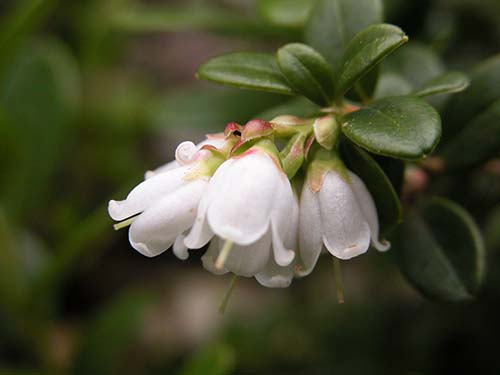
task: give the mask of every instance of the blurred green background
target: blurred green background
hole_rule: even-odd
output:
[[[144,172],[172,159],[176,144],[183,140],[200,141],[207,132],[221,131],[228,121],[245,121],[290,100],[277,95],[224,89],[194,80],[197,66],[213,55],[228,51],[249,50],[274,51],[281,43],[299,40],[309,2],[305,0],[136,1],[124,0],[7,0],[0,2],[0,374],[372,374],[500,374],[498,347],[500,307],[500,164],[499,153],[488,162],[439,179],[430,190],[452,197],[471,211],[486,234],[489,274],[478,300],[466,305],[444,305],[423,299],[399,273],[395,251],[382,254],[373,252],[343,264],[346,304],[337,304],[331,263],[324,258],[312,275],[283,290],[264,289],[252,279],[240,279],[224,316],[217,309],[231,276],[215,276],[201,269],[201,251],[192,251],[188,261],[178,261],[170,251],[150,260],[129,247],[126,230],[114,232],[106,208],[109,198],[122,199],[130,188],[141,180]],[[397,56],[391,57],[382,69],[389,78],[397,76],[415,85],[448,68],[466,70],[500,52],[500,1],[494,0],[385,0],[386,20],[402,27],[413,41]],[[446,113],[446,97],[434,103]]]

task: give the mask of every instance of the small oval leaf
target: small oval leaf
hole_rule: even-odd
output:
[[[470,81],[468,77],[464,74],[460,72],[449,72],[431,80],[426,83],[420,88],[412,93],[414,95],[420,97],[430,96],[439,94],[454,93],[460,92],[466,89],[469,85]]]
[[[408,41],[408,38],[400,28],[389,24],[377,24],[368,27],[356,35],[347,46],[345,52],[340,61],[337,69],[335,73],[335,81],[336,85],[335,92],[335,97],[339,97],[345,94],[353,85],[386,57],[400,46]]]
[[[276,59],[273,55],[261,53],[241,52],[222,55],[211,59],[199,67],[196,77],[225,85],[241,88],[266,91],[289,95],[295,94],[278,67]]]
[[[392,184],[387,176],[377,162],[365,151],[357,147],[347,140],[343,139],[341,145],[341,153],[346,166],[364,181],[374,200],[376,205],[380,226],[380,231],[382,236],[386,233],[401,221],[402,210],[399,198]]]
[[[322,106],[327,106],[331,104],[333,97],[333,73],[328,63],[323,56],[312,48],[306,45],[298,43],[294,43],[285,45],[277,51],[277,58],[278,64],[283,74],[295,92],[303,95],[315,103]]]
[[[398,229],[392,241],[394,250],[398,253],[402,270],[411,282],[425,295],[438,300],[448,302],[460,302],[470,300],[477,292],[484,277],[484,271],[485,255],[483,241],[477,226],[470,215],[463,208],[452,202],[441,198],[431,198],[419,205],[417,211],[410,214]]]
[[[408,96],[400,97],[387,97],[374,102],[370,105],[343,117],[342,122],[342,131],[352,142],[365,149],[376,154],[402,159],[415,160],[423,158],[433,151],[439,140],[441,133],[441,120],[436,110],[422,99]]]

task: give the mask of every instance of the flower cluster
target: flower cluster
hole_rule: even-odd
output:
[[[379,241],[379,226],[375,204],[363,181],[345,167],[336,150],[339,131],[334,116],[327,116],[315,119],[302,119],[290,116],[280,116],[271,121],[253,120],[243,126],[235,123],[227,124],[224,134],[209,135],[202,143],[183,142],[177,147],[175,160],[145,175],[145,180],[133,189],[124,201],[109,201],[109,214],[115,221],[122,221],[116,227],[130,226],[129,240],[133,248],[148,257],[156,256],[173,246],[174,254],[181,259],[188,259],[188,249],[200,249],[209,244],[208,249],[202,258],[204,268],[216,274],[233,273],[238,276],[255,277],[260,284],[269,287],[288,287],[294,277],[308,275],[314,267],[323,248],[339,259],[349,259],[366,252],[370,246],[382,251],[389,248],[389,243]],[[285,146],[279,151],[274,139],[285,139]]]

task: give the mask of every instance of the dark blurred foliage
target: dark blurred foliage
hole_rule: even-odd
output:
[[[484,164],[445,176],[429,188],[432,192],[452,197],[470,210],[484,230],[488,252],[488,278],[477,300],[465,305],[443,305],[422,299],[407,283],[398,271],[395,252],[371,254],[343,263],[347,304],[337,305],[331,265],[325,258],[310,277],[296,281],[286,290],[265,290],[252,280],[240,279],[225,316],[216,310],[229,278],[213,276],[201,268],[200,252],[193,251],[189,260],[181,263],[169,252],[151,260],[143,257],[128,246],[126,231],[114,232],[106,211],[107,199],[124,197],[129,188],[142,179],[143,172],[171,159],[176,143],[185,139],[200,140],[206,132],[220,131],[227,121],[244,121],[287,100],[275,95],[216,88],[193,79],[198,64],[220,52],[246,49],[271,50],[285,41],[294,40],[300,32],[300,24],[268,25],[251,1],[154,1],[134,2],[126,0],[27,0],[0,2],[0,158],[0,373],[149,374],[498,374],[497,336],[500,332],[499,268],[500,264],[500,154]],[[417,63],[405,73],[408,80],[418,79],[417,67],[425,73],[443,66],[465,70],[500,51],[500,2],[495,0],[386,0],[386,18],[409,33],[418,58],[431,53],[429,66]],[[390,60],[384,70],[392,71]]]

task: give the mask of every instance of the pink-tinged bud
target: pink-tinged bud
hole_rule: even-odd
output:
[[[243,126],[240,125],[234,122],[231,122],[227,124],[224,131],[224,136],[227,138],[234,135],[239,135],[241,134],[243,130]]]
[[[340,128],[334,116],[326,116],[325,117],[317,118],[313,125],[314,133],[316,141],[324,148],[331,150],[336,143],[340,132]]]
[[[347,104],[342,110],[342,114],[344,114],[345,115],[359,110],[362,107],[355,105],[351,104]]]
[[[307,160],[308,155],[310,151],[311,147],[313,144],[315,140],[315,137],[313,133],[307,140],[305,144],[304,155]]]
[[[269,122],[263,120],[255,119],[248,122],[244,127],[242,131],[242,137],[245,141],[252,140],[258,138],[269,136],[273,134],[273,128]]]
[[[281,115],[272,119],[270,122],[274,124],[283,125],[302,125],[309,122],[311,120],[302,118],[296,116],[288,115]]]
[[[283,166],[283,169],[287,175],[289,179],[293,178],[302,165],[304,161],[304,151],[306,140],[306,135],[301,133],[297,133],[289,142],[281,152],[280,154]]]

